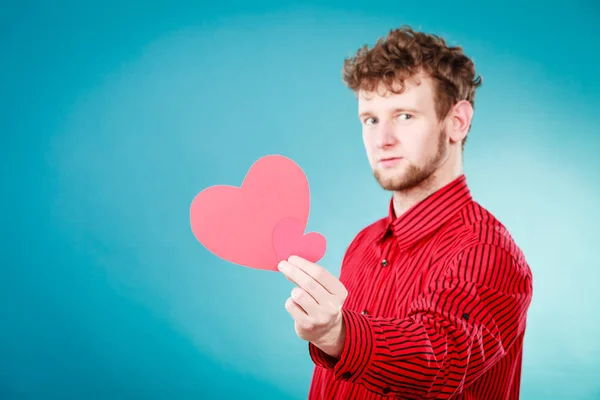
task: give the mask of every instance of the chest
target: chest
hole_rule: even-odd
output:
[[[349,293],[343,308],[373,316],[402,318],[406,317],[411,305],[425,289],[433,272],[439,264],[432,246],[425,245],[410,249],[403,249],[394,241],[389,240],[379,244],[366,244],[345,261],[341,269],[340,279],[347,289]]]

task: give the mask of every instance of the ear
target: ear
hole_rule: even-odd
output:
[[[455,104],[448,116],[448,133],[452,143],[460,142],[467,136],[473,115],[473,106],[466,100],[462,100]]]

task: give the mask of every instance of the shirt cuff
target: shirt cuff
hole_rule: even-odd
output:
[[[351,382],[356,382],[364,373],[367,369],[373,357],[374,351],[374,334],[368,317],[353,311],[342,309],[342,315],[345,326],[345,340],[342,353],[339,359],[330,356],[318,348],[313,343],[309,342],[309,349],[312,360],[317,365],[327,369],[333,371],[335,379],[339,379]]]

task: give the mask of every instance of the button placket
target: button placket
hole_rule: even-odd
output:
[[[394,238],[393,237],[389,237],[384,241],[383,246],[383,250],[381,254],[381,258],[380,265],[383,267],[387,267],[390,263],[388,257],[389,259],[389,254],[391,247],[392,246],[394,242]]]
[[[396,246],[396,238],[392,235],[388,235],[384,241],[380,245],[379,250],[379,254],[380,259],[376,267],[380,269],[373,289],[375,293],[380,293],[384,286],[392,284],[389,280],[390,275],[393,273],[392,266],[395,265],[396,260],[390,258],[390,256],[395,257],[395,255],[391,253],[392,246]],[[373,315],[377,315],[382,306],[381,302],[383,301],[378,295],[372,304],[369,304],[370,310]]]

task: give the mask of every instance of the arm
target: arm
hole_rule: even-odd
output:
[[[309,343],[310,355],[316,364],[332,370],[336,378],[363,385],[369,390],[379,394],[406,395],[418,398],[448,398],[479,377],[501,359],[517,337],[525,328],[525,318],[532,294],[532,278],[528,267],[520,264],[505,249],[489,244],[478,244],[462,252],[447,264],[441,278],[430,285],[411,305],[408,315],[405,319],[378,318],[364,315],[348,310],[343,310],[343,318],[346,331],[342,353],[339,359],[331,357],[313,344]]]

